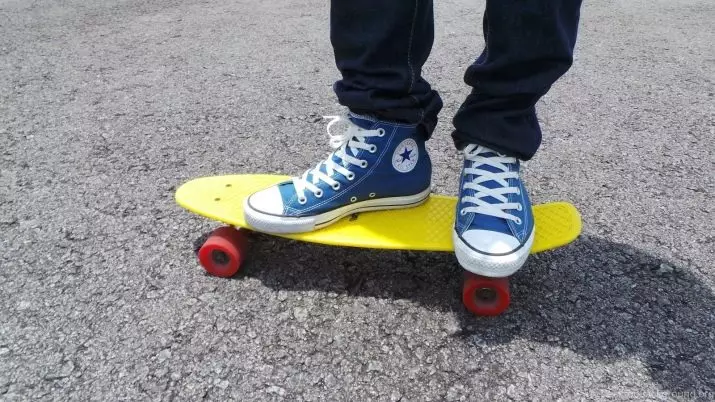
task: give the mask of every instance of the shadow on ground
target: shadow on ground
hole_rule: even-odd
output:
[[[453,337],[472,343],[474,339],[491,344],[507,343],[518,337],[563,347],[593,359],[610,360],[637,358],[647,367],[652,378],[668,391],[712,391],[715,387],[715,340],[713,335],[715,295],[688,270],[649,255],[627,245],[614,243],[598,238],[583,236],[576,242],[561,249],[531,257],[527,265],[512,278],[512,305],[508,312],[498,318],[478,318],[466,312],[461,303],[462,272],[451,253],[426,253],[353,249],[315,245],[255,234],[252,243],[252,256],[235,279],[247,276],[256,278],[270,288],[290,291],[313,290],[365,297],[408,300],[428,308],[454,312],[458,317],[462,327]],[[195,242],[196,249],[205,239],[205,234]]]

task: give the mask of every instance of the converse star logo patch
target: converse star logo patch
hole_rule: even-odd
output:
[[[419,153],[418,146],[415,140],[411,139],[404,139],[396,148],[392,157],[392,164],[395,169],[396,170],[402,173],[406,173],[412,171],[416,165],[419,157]]]

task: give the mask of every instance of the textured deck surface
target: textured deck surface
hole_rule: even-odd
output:
[[[331,245],[383,249],[449,251],[453,249],[451,236],[455,210],[456,198],[433,194],[427,202],[417,207],[405,209],[370,212],[351,215],[330,226],[314,232],[280,236],[303,241]],[[249,194],[284,180],[289,177],[273,175],[230,175],[199,178],[186,183],[176,190],[176,202],[191,212],[238,227],[247,227],[243,214],[243,201]],[[552,249],[569,243],[577,237],[581,230],[581,221],[579,213],[570,203],[556,202],[533,206],[537,231],[532,253]]]

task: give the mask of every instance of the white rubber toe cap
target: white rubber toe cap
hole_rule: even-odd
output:
[[[519,243],[514,237],[497,232],[477,230],[469,230],[460,236],[453,230],[453,239],[456,257],[461,266],[470,272],[480,275],[492,277],[506,277],[511,275],[523,266],[528,256],[534,241],[535,231],[533,231],[523,246],[519,247]]]
[[[251,208],[259,212],[275,215],[282,215],[284,212],[284,204],[278,186],[273,186],[255,193],[249,197],[248,202]]]
[[[514,236],[499,232],[484,230],[468,230],[461,235],[464,241],[474,249],[486,254],[499,255],[510,253],[520,246],[520,242]]]

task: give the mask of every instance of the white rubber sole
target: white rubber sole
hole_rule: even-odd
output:
[[[453,243],[456,256],[459,263],[464,269],[475,274],[490,277],[508,277],[517,271],[523,266],[527,259],[534,241],[535,231],[535,227],[528,240],[521,248],[510,254],[497,256],[480,253],[469,247],[459,236],[454,230],[453,233]]]
[[[431,193],[431,187],[422,192],[411,196],[384,198],[353,203],[319,215],[303,217],[278,216],[264,213],[251,208],[247,198],[244,202],[244,216],[247,223],[256,230],[267,233],[285,234],[310,232],[324,227],[336,222],[343,217],[360,212],[407,208],[417,206],[425,202]]]

